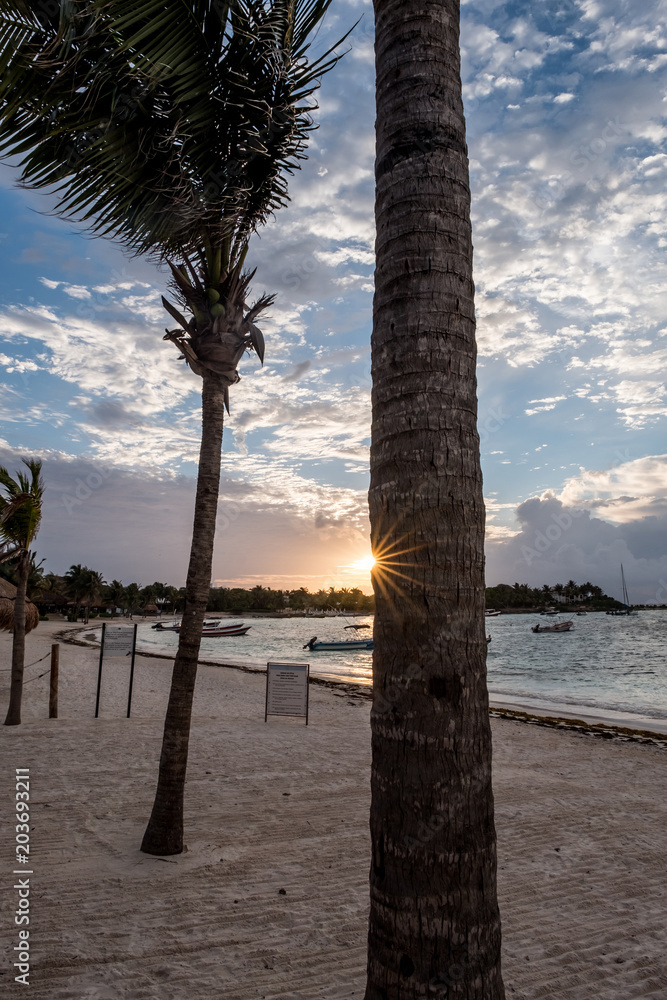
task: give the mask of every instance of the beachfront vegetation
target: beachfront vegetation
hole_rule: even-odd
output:
[[[125,586],[118,579],[105,584],[101,574],[79,564],[71,566],[64,576],[35,572],[32,589],[28,587],[28,594],[41,609],[67,614],[70,620],[75,621],[80,617],[121,614],[131,616],[159,613],[163,615],[182,614],[186,599],[186,589],[159,582],[142,587],[136,581]],[[229,587],[210,588],[206,612],[270,612],[293,613],[335,611],[367,613],[374,611],[374,595],[365,594],[358,588],[322,589],[312,593],[305,587],[289,590],[257,585],[253,588]],[[14,583],[13,575],[0,566],[0,573]]]
[[[35,459],[23,459],[30,475],[19,471],[14,480],[5,468],[0,466],[0,562],[12,562],[15,572],[16,595],[14,602],[10,700],[4,725],[20,725],[25,655],[26,603],[28,580],[31,564],[34,564],[34,554],[31,549],[41,522],[44,485],[41,474],[42,462]]]
[[[546,584],[539,588],[532,588],[525,584],[500,584],[486,589],[486,607],[498,610],[524,610],[528,611],[553,606],[565,608],[574,607],[602,611],[623,607],[620,602],[606,595],[600,587],[589,582],[580,585],[571,579],[567,584],[556,583],[553,587]]]
[[[230,0],[144,0],[140,5],[122,0],[76,0],[50,6],[7,0],[0,16],[0,151],[19,155],[24,185],[57,191],[56,213],[86,224],[92,233],[114,239],[135,255],[146,255],[170,268],[172,301],[161,299],[173,323],[166,336],[202,383],[202,430],[192,544],[186,583],[187,597],[166,717],[156,797],[141,849],[162,856],[183,851],[183,798],[192,703],[203,620],[208,600],[219,489],[223,420],[230,387],[240,379],[236,367],[246,350],[264,359],[264,339],[255,322],[273,301],[270,294],[248,303],[252,273],[244,270],[250,237],[288,200],[287,179],[303,160],[312,123],[312,98],[320,77],[337,63],[332,49],[310,60],[310,44],[332,0]]]
[[[376,601],[372,726],[371,885],[366,1000],[401,1000],[454,995],[471,1000],[502,1000],[504,994],[500,966],[500,921],[496,895],[496,849],[491,782],[491,740],[485,670],[484,597],[484,509],[477,428],[475,320],[468,165],[460,75],[459,0],[424,5],[420,0],[375,0],[377,89],[376,262],[372,348],[373,402],[370,507]]]

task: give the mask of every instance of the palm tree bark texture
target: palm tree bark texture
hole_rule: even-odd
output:
[[[141,847],[144,853],[163,855],[177,854],[183,852],[183,823],[184,787],[187,764],[190,725],[203,621],[209,596],[219,487],[225,402],[226,379],[206,373],[203,377],[202,400],[202,430],[192,543],[186,586],[188,601],[183,617],[165,721],[156,797]]]
[[[500,963],[501,932],[496,890],[496,855],[484,622],[484,511],[477,428],[475,319],[468,163],[460,74],[459,0],[375,0],[377,95],[376,225],[376,281],[372,346],[373,402],[370,504],[376,602],[372,722],[371,889],[366,1000],[411,1000],[428,997],[500,1000],[504,997]]]

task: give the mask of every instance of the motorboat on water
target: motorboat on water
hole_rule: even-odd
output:
[[[487,609],[485,612],[485,617],[494,617],[498,616],[503,612],[493,609]]]
[[[209,619],[204,621],[202,631],[202,637],[209,637],[245,635],[250,630],[251,626],[245,626],[243,622],[226,623],[219,619],[211,620]],[[180,634],[182,622],[178,621],[163,626],[161,622],[151,627],[161,631],[173,631]]]
[[[531,631],[534,633],[555,633],[568,632],[573,628],[574,624],[570,619],[566,621],[560,621],[550,625],[537,624],[531,627]]]
[[[373,649],[373,638],[336,641],[322,641],[318,642],[316,635],[305,644],[303,648],[316,652],[323,651],[342,651],[369,650]]]
[[[209,625],[205,624],[202,630],[202,637],[213,637],[230,636],[245,635],[250,630],[251,626],[246,626],[242,623],[227,626],[213,625]]]

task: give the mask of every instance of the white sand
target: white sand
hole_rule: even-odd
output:
[[[133,718],[124,719],[125,693],[107,672],[100,720],[93,720],[98,655],[94,649],[62,644],[59,720],[47,720],[48,676],[26,684],[23,726],[0,728],[2,762],[0,788],[4,866],[0,992],[16,997],[24,987],[12,983],[11,950],[16,942],[12,867],[14,767],[30,767],[32,817],[31,996],[51,1000],[260,1000],[346,1000],[363,997],[369,844],[367,835],[369,752],[368,701],[318,686],[311,688],[311,725],[282,718],[263,722],[264,677],[229,669],[201,666],[197,682],[186,806],[187,854],[171,859],[148,858],[137,850],[152,803],[171,662],[137,657]],[[667,997],[667,808],[665,801],[667,754],[660,748],[494,719],[496,796],[505,979],[508,997],[622,1000]],[[28,663],[45,653],[62,623],[41,624],[28,638]],[[0,646],[0,710],[6,711],[11,636],[1,635]],[[26,671],[28,679],[49,666],[47,661]]]

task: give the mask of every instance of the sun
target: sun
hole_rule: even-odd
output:
[[[373,568],[376,561],[373,555],[369,555],[351,564],[351,568],[357,571],[366,571],[370,572]]]

